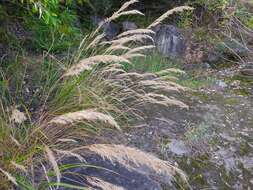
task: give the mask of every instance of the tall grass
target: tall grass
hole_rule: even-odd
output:
[[[141,119],[143,114],[139,107],[147,103],[165,106],[177,106],[183,108],[189,108],[184,103],[172,97],[161,93],[161,91],[177,93],[187,90],[173,82],[162,80],[158,74],[151,74],[129,73],[124,70],[124,64],[131,64],[131,60],[136,57],[145,57],[144,51],[155,47],[151,45],[143,44],[148,40],[152,42],[153,31],[149,29],[139,29],[123,33],[111,41],[105,41],[101,32],[102,25],[118,18],[122,15],[141,14],[138,10],[129,10],[129,6],[139,1],[133,0],[127,2],[93,32],[82,40],[75,54],[69,58],[62,61],[54,57],[44,57],[40,63],[42,67],[29,68],[32,64],[26,64],[27,68],[24,72],[18,92],[20,97],[25,96],[37,100],[33,111],[28,100],[18,101],[14,98],[6,100],[2,98],[0,102],[0,181],[0,189],[11,189],[14,185],[24,189],[52,189],[62,186],[73,188],[84,188],[61,183],[61,159],[68,157],[75,157],[81,162],[85,162],[83,155],[88,151],[107,158],[113,162],[116,161],[125,165],[131,169],[138,170],[138,165],[145,165],[152,171],[156,173],[155,179],[166,176],[171,177],[179,173],[184,180],[187,180],[182,171],[168,163],[141,151],[121,145],[98,144],[92,145],[94,139],[98,138],[101,130],[110,129],[122,131],[128,122],[128,117]],[[35,92],[30,93],[29,89],[22,93],[25,87],[24,83],[32,70],[38,70],[39,80],[27,85],[42,85]],[[2,78],[11,79],[18,73],[20,69],[14,69],[16,73],[3,73]],[[158,24],[172,12],[168,12],[157,20],[151,26]],[[108,143],[106,139],[101,138],[99,142]],[[13,90],[9,88],[8,93],[14,95]],[[191,8],[183,7],[178,11]],[[145,157],[149,159],[141,159]]]

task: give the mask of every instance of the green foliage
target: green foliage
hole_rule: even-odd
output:
[[[70,48],[72,45],[72,47],[78,44],[82,36],[82,31],[71,24],[72,25],[61,25],[57,28],[49,26],[40,20],[32,18],[27,18],[25,22],[27,27],[31,32],[32,30],[35,37],[30,39],[31,43],[29,44],[29,48],[34,48],[38,50],[45,50],[51,52],[58,53],[63,52]]]
[[[253,7],[253,2],[251,2],[247,8],[244,4],[240,4],[239,2],[239,5],[235,12],[235,16],[241,20],[245,25],[251,29],[253,29],[253,15],[252,11]]]
[[[171,60],[163,57],[157,53],[154,53],[144,58],[146,59],[140,58],[136,58],[133,60],[131,65],[125,65],[125,69],[128,71],[132,70],[143,73],[145,72],[149,72],[153,73],[161,71],[161,70],[175,66],[175,60]]]
[[[30,14],[34,14],[36,15],[43,20],[45,24],[55,27],[65,26],[71,24],[69,23],[73,21],[72,17],[73,17],[75,13],[70,9],[74,1],[70,0],[64,1],[63,2],[59,0],[44,0],[40,1],[32,0],[27,1],[21,0],[21,3],[28,6],[29,15]]]
[[[190,4],[196,7],[197,6],[199,6],[207,8],[208,11],[211,11],[224,10],[229,3],[229,0],[214,0],[216,1],[212,0],[190,0],[189,3]]]

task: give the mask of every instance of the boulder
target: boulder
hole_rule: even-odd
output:
[[[122,29],[123,31],[134,30],[138,28],[136,24],[133,22],[128,21],[124,21],[122,24]]]
[[[186,41],[185,41],[183,36],[174,25],[161,25],[153,29],[156,33],[154,39],[156,45],[159,52],[160,53],[165,57],[176,58],[183,58],[184,55],[186,51]]]
[[[120,26],[115,23],[112,22],[104,24],[103,28],[105,35],[106,39],[111,40],[115,38],[120,32]]]
[[[222,43],[217,44],[215,48],[207,53],[207,55],[205,61],[215,67],[219,66],[225,63],[228,64],[229,61],[241,61],[241,57],[242,58],[249,56],[249,50],[238,43],[234,41],[229,39],[225,39]]]
[[[249,50],[241,44],[237,42],[234,40],[229,39],[225,39],[223,43],[219,44],[218,43],[217,50],[221,52],[229,58],[231,58],[237,60],[239,55],[239,57],[244,57],[248,56],[249,52]]]

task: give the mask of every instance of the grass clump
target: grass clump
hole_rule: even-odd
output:
[[[121,131],[127,124],[129,115],[133,118],[141,118],[141,112],[138,107],[147,103],[168,106],[178,106],[182,108],[188,108],[185,104],[174,97],[162,94],[158,91],[175,92],[187,90],[172,81],[165,81],[159,78],[159,74],[143,74],[124,71],[124,64],[134,64],[130,61],[136,57],[144,57],[144,50],[151,49],[154,45],[141,45],[147,39],[152,40],[152,30],[148,29],[139,30],[123,33],[115,39],[110,41],[104,41],[104,34],[100,32],[103,25],[123,15],[142,14],[136,10],[128,10],[130,6],[138,0],[132,0],[127,2],[93,32],[82,40],[75,53],[66,58],[60,59],[48,53],[40,58],[36,57],[32,62],[22,60],[22,64],[17,66],[18,61],[4,67],[1,77],[4,81],[1,85],[0,118],[0,140],[1,144],[0,151],[0,189],[9,189],[15,186],[25,189],[52,189],[61,186],[67,188],[81,189],[89,186],[89,183],[78,186],[62,183],[64,172],[63,168],[67,165],[61,165],[62,160],[70,157],[74,157],[87,166],[84,156],[87,153],[92,153],[116,162],[121,163],[132,170],[139,171],[141,164],[150,169],[148,173],[146,170],[143,174],[155,179],[160,178],[159,174],[155,177],[153,172],[162,172],[162,177],[168,177],[174,180],[174,175],[179,174],[186,181],[184,173],[170,164],[141,151],[121,145],[100,144],[110,142],[100,136],[102,130],[109,129]],[[177,10],[181,11],[188,7],[184,7],[168,12],[149,26],[158,24],[169,15]],[[141,159],[145,157],[149,160]]]

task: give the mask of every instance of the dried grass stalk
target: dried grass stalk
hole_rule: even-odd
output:
[[[15,139],[12,135],[10,135],[10,139],[18,146],[22,146],[21,145],[18,141],[19,140]]]
[[[179,80],[177,77],[171,76],[162,76],[157,79],[165,81],[171,81],[175,82]]]
[[[181,6],[177,7],[168,11],[161,16],[157,19],[150,25],[149,24],[148,29],[152,28],[158,25],[159,24],[160,24],[167,18],[171,15],[178,12],[182,12],[186,10],[193,10],[193,8],[188,6]]]
[[[155,73],[160,76],[162,75],[165,75],[173,73],[178,74],[185,74],[185,72],[179,69],[174,68],[171,68],[163,70]]]
[[[155,34],[155,32],[149,29],[134,29],[136,30],[132,30],[126,31],[118,35],[117,38],[125,37],[131,35],[143,34],[150,35]]]
[[[126,2],[125,2],[118,11],[115,12],[115,14],[117,14],[125,10],[131,5],[135,3],[139,2],[139,0],[131,0]]]
[[[62,144],[62,142],[65,143],[77,143],[79,142],[73,139],[63,138],[59,139],[57,139],[57,142],[61,142]]]
[[[59,154],[61,154],[65,156],[71,157],[75,157],[76,158],[81,162],[87,162],[85,160],[80,154],[74,153],[71,151],[63,150],[55,149],[53,150]]]
[[[106,53],[115,52],[113,51],[122,50],[130,50],[130,48],[122,45],[118,45],[114,46],[111,46],[108,48],[107,49],[105,52]]]
[[[173,179],[176,174],[179,174],[186,183],[187,179],[187,178],[185,174],[180,170],[172,165],[168,162],[159,159],[152,155],[139,150],[121,145],[96,144],[86,147],[91,151],[112,162],[117,162],[123,165],[131,170],[134,170],[149,176],[152,177],[156,177],[159,179],[164,180],[165,183],[168,183]]]
[[[15,178],[9,173],[4,170],[1,168],[0,167],[0,172],[2,172],[7,178],[7,179],[15,185],[18,186],[18,185]]]
[[[139,42],[143,43],[145,39],[146,41],[147,39],[153,42],[154,42],[153,38],[150,36],[146,34],[135,34],[137,35],[133,35],[128,37],[124,37],[108,42],[104,42],[106,43],[114,45],[122,45],[126,44],[130,42]]]
[[[126,11],[118,13],[119,14],[114,14],[112,17],[108,18],[105,22],[107,23],[117,19],[118,18],[125,15],[140,15],[144,16],[145,15],[141,12],[137,10],[129,10],[131,11]]]
[[[25,166],[15,163],[17,162],[11,161],[11,163],[15,168],[24,172],[27,173],[27,171],[25,167]]]
[[[178,92],[180,91],[184,91],[188,88],[186,88],[174,82],[170,81],[154,80],[143,80],[145,81],[141,81],[138,83],[142,86],[147,87],[151,89],[169,92],[172,91]]]
[[[60,183],[61,177],[60,169],[59,168],[57,163],[56,158],[54,155],[53,151],[47,146],[43,147],[45,148],[45,151],[47,155],[47,158],[51,164],[56,175],[57,181],[57,183]]]
[[[146,45],[148,46],[142,46],[135,48],[132,49],[127,52],[127,54],[133,54],[147,50],[152,49],[153,49],[157,46],[150,45]]]
[[[131,54],[127,54],[123,55],[124,58],[129,59],[135,58],[138,57],[145,57],[145,55],[138,53],[135,53]]]
[[[115,62],[113,63],[125,62],[130,63],[129,60],[121,56],[111,55],[98,55],[92,57],[86,58],[82,60],[77,64],[72,66],[72,67],[68,69],[64,75],[64,77],[78,75],[82,72],[86,70],[90,70],[96,65],[100,63],[110,63]]]
[[[104,190],[125,190],[125,188],[112,184],[101,179],[94,177],[87,177],[86,179],[88,183],[97,188]]]
[[[150,103],[160,105],[162,105],[166,107],[172,106],[174,106],[172,105],[177,106],[184,109],[189,109],[189,106],[184,103],[183,102],[178,100],[174,98],[170,98],[166,96],[161,94],[152,93],[148,93],[143,96],[142,95],[142,99],[141,101],[147,102],[145,103]]]
[[[84,110],[75,112],[68,113],[54,118],[48,123],[54,124],[65,125],[69,125],[75,123],[84,121],[91,122],[95,122],[99,121],[110,125],[120,130],[120,128],[119,126],[112,116],[99,112],[93,109],[86,109],[88,110]]]
[[[105,24],[110,22],[116,19],[121,15],[119,14],[123,15],[127,15],[122,13],[131,5],[135,3],[139,2],[139,0],[131,0],[129,1],[128,1],[122,5],[120,9],[114,13],[113,14],[113,15],[105,20],[106,21],[101,22],[97,28],[91,35],[92,36],[96,35]],[[131,13],[130,11],[129,15]]]
[[[102,39],[104,39],[106,35],[103,33],[101,34],[96,36],[92,41],[86,48],[87,49],[93,48],[100,43]]]

